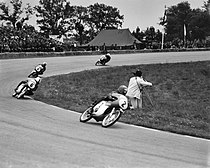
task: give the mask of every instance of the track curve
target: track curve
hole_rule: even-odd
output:
[[[26,59],[0,60],[0,152],[0,167],[3,168],[41,168],[55,168],[59,167],[66,168],[78,168],[83,167],[88,168],[92,167],[99,168],[125,168],[154,167],[159,168],[166,167],[175,168],[179,167],[190,168],[205,168],[210,166],[210,141],[186,136],[179,135],[127,125],[118,122],[113,126],[107,129],[103,128],[95,121],[83,124],[79,122],[79,114],[72,111],[66,110],[29,99],[19,100],[11,97],[13,90],[20,81],[24,79],[36,64],[45,61],[48,63],[45,75],[47,76],[78,71],[95,68],[94,63],[100,56],[77,56],[73,57],[40,58]],[[153,63],[180,62],[210,60],[210,51],[204,52],[163,53],[119,55],[113,55],[109,66],[140,64]]]

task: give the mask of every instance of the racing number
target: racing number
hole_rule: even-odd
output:
[[[36,84],[35,83],[34,81],[29,81],[28,86],[32,89],[34,89]]]
[[[39,72],[40,72],[42,68],[40,64],[39,66],[36,67],[36,71]]]
[[[121,99],[119,103],[119,104],[122,109],[126,109],[127,107],[127,101],[125,99]]]
[[[121,105],[124,109],[125,104],[126,106],[126,101],[124,101]]]

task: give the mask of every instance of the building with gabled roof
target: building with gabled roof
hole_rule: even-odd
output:
[[[132,35],[129,29],[106,29],[99,32],[99,33],[94,39],[87,44],[85,45],[88,46],[122,46],[133,46],[135,44],[140,44],[141,42]]]

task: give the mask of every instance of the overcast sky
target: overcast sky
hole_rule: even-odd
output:
[[[162,29],[162,27],[158,25],[159,19],[159,18],[163,16],[164,11],[164,7],[165,5],[168,7],[172,6],[184,1],[188,1],[190,4],[192,9],[196,8],[200,8],[201,9],[204,4],[204,0],[67,0],[71,2],[71,5],[83,6],[86,7],[95,3],[101,3],[115,7],[119,9],[121,15],[124,15],[124,21],[122,27],[123,28],[129,28],[131,32],[136,29],[137,26],[139,26],[141,30],[146,30],[147,27],[153,26],[157,29]],[[33,6],[38,5],[39,0],[22,0],[23,3],[30,3],[32,7]],[[34,17],[29,22],[35,26],[36,22]],[[0,0],[1,1],[8,2],[11,0]],[[206,3],[207,0],[205,0]]]

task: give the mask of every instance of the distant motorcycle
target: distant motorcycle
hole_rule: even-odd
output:
[[[38,84],[41,82],[41,78],[39,76],[35,78],[29,78],[25,81],[23,81],[19,84],[15,90],[15,91],[12,96],[17,98],[18,99],[22,98],[26,95],[27,96],[33,95],[33,92],[38,88]]]
[[[30,78],[35,78],[39,76],[39,75],[43,75],[43,74],[46,69],[46,67],[47,63],[45,62],[41,63],[43,64],[38,64],[32,71],[28,76]]]
[[[90,107],[83,112],[80,117],[80,122],[86,122],[93,118],[94,119],[98,122],[98,121],[102,121],[102,127],[107,127],[111,126],[118,121],[121,116],[128,107],[128,100],[126,96],[119,94],[115,93],[117,94],[112,98],[114,98],[113,101],[105,101],[103,100],[101,101],[93,107],[91,107]],[[91,110],[93,108],[92,112]]]
[[[95,64],[96,66],[100,65],[104,65],[103,66],[111,60],[111,56],[108,52],[108,54],[102,56],[97,60]]]

